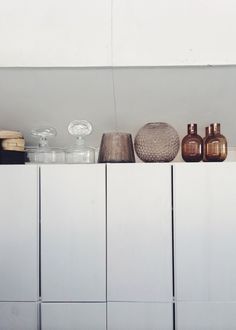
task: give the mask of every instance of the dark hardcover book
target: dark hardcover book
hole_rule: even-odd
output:
[[[0,164],[25,164],[25,152],[13,151],[4,150],[0,150]]]

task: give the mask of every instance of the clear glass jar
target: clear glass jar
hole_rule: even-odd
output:
[[[85,120],[74,120],[69,124],[68,128],[69,134],[70,134],[76,138],[75,145],[72,146],[67,149],[65,155],[66,163],[74,164],[77,163],[94,163],[95,161],[95,148],[90,147],[86,145],[85,141],[85,137],[91,134],[92,130],[92,124]]]
[[[38,147],[27,147],[26,150],[27,156],[26,161],[28,161],[32,163],[64,163],[65,161],[65,153],[63,149],[59,148],[52,148],[50,147],[48,142],[48,138],[55,137],[57,134],[55,128],[49,127],[42,127],[31,131],[32,136],[33,136],[40,139],[39,140]]]

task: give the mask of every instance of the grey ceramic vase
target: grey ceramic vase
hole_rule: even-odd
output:
[[[166,123],[158,122],[154,122],[152,123],[148,123],[141,128],[138,132],[135,138],[134,144],[135,150],[138,156],[142,161],[147,162],[169,162],[173,160],[176,156],[179,150],[180,144],[179,136],[176,131],[173,127]]]
[[[135,162],[135,158],[134,153],[132,138],[131,134],[127,133],[113,132],[110,133],[104,133],[102,137],[98,159],[99,164],[100,163],[131,163]]]

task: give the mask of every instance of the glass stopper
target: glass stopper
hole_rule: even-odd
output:
[[[75,120],[69,123],[68,129],[69,133],[73,136],[79,137],[83,137],[91,134],[92,130],[92,124],[85,120]]]
[[[57,132],[55,128],[51,127],[39,127],[41,128],[33,129],[31,132],[32,136],[39,138],[39,147],[47,147],[48,145],[48,141],[47,139],[51,137],[55,137],[57,134]]]

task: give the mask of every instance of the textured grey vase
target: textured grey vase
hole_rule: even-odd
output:
[[[131,163],[135,162],[134,150],[133,147],[132,138],[131,134],[127,133],[114,132],[110,133],[107,133],[103,134],[100,146],[100,148],[98,160],[99,163]]]
[[[173,160],[176,156],[178,152],[180,146],[180,142],[179,137],[176,131],[173,127],[166,123],[158,122],[148,123],[141,128],[138,132],[135,138],[134,144],[135,150],[139,158],[145,162],[169,162]]]

